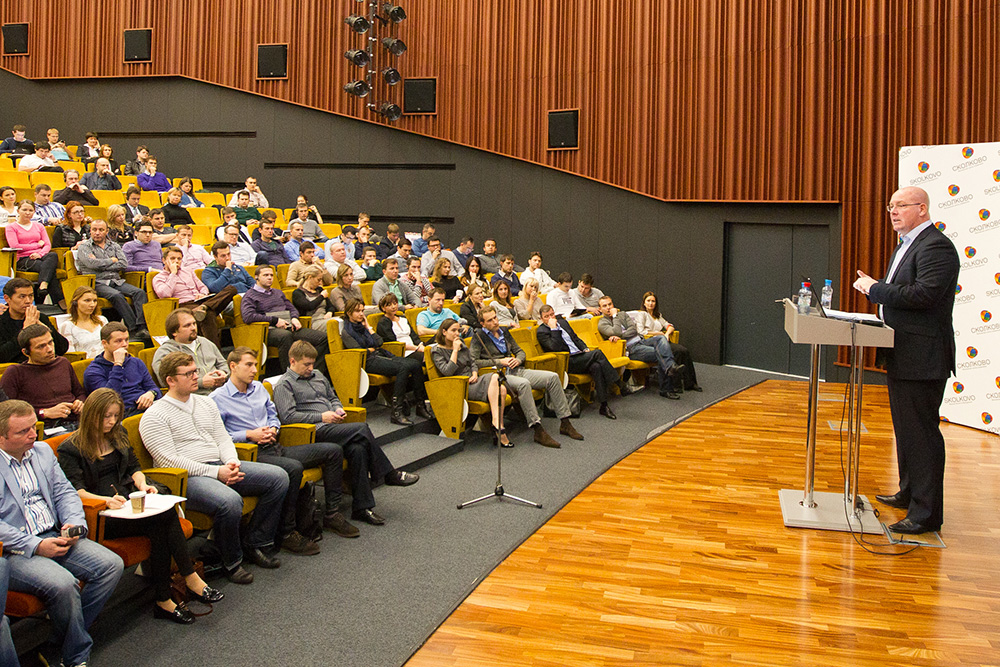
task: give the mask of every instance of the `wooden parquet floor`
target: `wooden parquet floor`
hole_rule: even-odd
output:
[[[900,557],[867,553],[849,534],[783,527],[777,491],[803,487],[806,382],[767,381],[704,411],[670,430],[618,464],[582,492],[488,576],[410,660],[407,667],[679,665],[1000,665],[1000,438],[956,425],[943,425],[947,443],[945,549],[922,548]],[[885,388],[866,386],[863,419],[861,490],[873,501],[875,493],[896,491],[894,447]],[[836,491],[842,488],[838,436],[825,422],[840,419],[842,384],[821,386],[816,491]],[[883,507],[883,520],[903,514]],[[867,540],[884,544],[882,536],[867,536]]]

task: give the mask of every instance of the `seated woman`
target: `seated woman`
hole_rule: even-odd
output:
[[[482,286],[477,283],[470,287],[468,294],[468,298],[462,303],[459,314],[461,318],[465,319],[467,324],[472,327],[477,328],[481,327],[480,312],[485,305],[484,292]]]
[[[124,206],[115,204],[108,207],[107,212],[107,219],[108,229],[107,238],[121,246],[128,242],[134,240],[134,232],[131,225],[126,224],[126,211]]]
[[[190,214],[182,205],[182,191],[178,188],[171,188],[167,193],[168,203],[162,206],[161,209],[165,216],[165,224],[169,226],[176,226],[182,224],[193,225],[195,224]]]
[[[332,318],[335,308],[328,298],[330,293],[322,287],[323,268],[315,264],[306,267],[301,274],[301,285],[293,291],[291,299],[293,305],[301,316],[311,316],[311,329],[325,332],[327,328],[327,322]]]
[[[92,287],[82,286],[77,288],[71,298],[69,305],[69,318],[61,322],[58,328],[59,332],[66,338],[69,343],[68,352],[83,352],[89,359],[103,353],[100,333],[103,326],[109,322],[98,311],[98,294]]]
[[[193,180],[189,177],[184,177],[179,182],[178,187],[181,192],[180,206],[187,208],[200,208],[205,206],[194,194],[194,185]]]
[[[182,266],[192,270],[203,269],[213,261],[213,257],[209,254],[203,246],[192,243],[193,230],[190,225],[182,224],[177,227],[177,235],[174,242],[176,246],[180,248],[183,255]]]
[[[411,254],[407,261],[407,272],[398,279],[405,281],[413,289],[419,300],[421,307],[427,307],[430,293],[433,288],[430,282],[421,272],[421,258]]]
[[[111,169],[114,174],[120,174],[119,164],[113,156],[113,148],[108,144],[101,144],[99,151],[99,156],[108,159]]]
[[[58,447],[58,461],[66,476],[81,497],[106,501],[109,509],[117,509],[125,505],[129,494],[137,491],[153,494],[159,493],[157,487],[148,483],[129,444],[128,435],[122,426],[123,402],[115,391],[108,388],[100,388],[93,392],[84,403],[78,430]],[[105,538],[140,536],[149,538],[151,544],[150,573],[155,589],[154,617],[185,624],[193,623],[195,618],[185,605],[176,605],[171,598],[171,558],[175,561],[192,598],[205,602],[217,602],[223,598],[223,594],[207,585],[195,571],[176,510],[172,509],[149,517],[137,519],[105,518]]]
[[[424,402],[426,395],[424,384],[427,379],[424,369],[424,344],[410,325],[406,317],[400,315],[399,302],[395,294],[389,292],[381,298],[378,305],[384,316],[377,322],[376,333],[385,341],[395,341],[404,343],[405,356],[419,361],[421,368],[420,391],[417,395],[417,415],[430,420],[434,416]],[[404,408],[404,414],[409,415]]]
[[[338,269],[335,278],[335,286],[329,293],[329,298],[335,312],[344,312],[347,301],[354,299],[363,303],[363,299],[360,287],[354,283],[354,276],[352,267],[344,263]]]
[[[506,281],[500,280],[494,286],[494,298],[491,304],[496,310],[499,322],[502,327],[515,328],[519,326],[519,321],[517,318],[515,309],[511,301],[510,290],[510,286]]]
[[[642,308],[637,314],[635,321],[638,332],[641,336],[658,335],[669,336],[673,331],[675,327],[661,316],[658,306],[658,300],[654,292],[648,291],[643,295]],[[689,350],[684,346],[677,343],[670,342],[671,351],[677,364],[684,364],[683,376],[684,390],[703,391],[697,381],[695,369]]]
[[[529,278],[523,284],[519,297],[513,303],[517,316],[519,320],[540,320],[540,309],[543,304],[542,300],[539,294],[539,281],[533,278]]]
[[[480,377],[468,347],[462,342],[460,325],[455,319],[447,318],[441,324],[435,337],[436,346],[431,353],[436,370],[443,376],[468,376],[468,400],[488,402],[491,410],[494,446],[498,444],[503,447],[513,447],[507,436],[503,423],[503,414],[506,397],[506,388],[499,383],[497,372]]]
[[[8,186],[0,187],[0,227],[6,227],[9,221],[11,223],[17,218],[16,195],[16,190],[12,187]]]
[[[431,277],[431,284],[435,287],[439,287],[445,290],[446,295],[446,299],[453,300],[462,292],[463,287],[459,279],[451,274],[451,263],[449,259],[445,258],[439,258],[435,264]]]
[[[47,295],[52,295],[52,301],[65,311],[66,305],[60,284],[56,279],[56,272],[59,261],[58,255],[51,251],[51,243],[47,232],[42,224],[31,220],[35,212],[35,203],[29,200],[22,200],[17,207],[18,217],[4,229],[7,245],[17,250],[16,270],[39,273],[38,287],[35,291],[35,304],[43,304]]]
[[[413,390],[417,403],[417,414],[422,417],[429,418],[423,405],[425,397],[423,383],[422,360],[411,357],[397,357],[382,347],[382,338],[373,331],[367,322],[364,311],[364,303],[358,299],[350,299],[345,306],[345,324],[341,334],[344,347],[349,349],[362,348],[367,350],[365,372],[395,377],[390,420],[394,424],[409,425],[413,423],[404,414],[407,390]]]
[[[150,191],[165,192],[171,189],[170,183],[166,176],[161,172],[157,171],[158,160],[152,155],[147,157],[145,165],[145,170],[137,176],[137,182],[142,191]]]
[[[56,228],[52,237],[52,247],[59,247],[76,249],[79,244],[89,236],[91,218],[86,215],[84,205],[77,201],[71,201],[65,206],[64,219]]]
[[[465,274],[459,278],[466,294],[470,294],[470,289],[473,284],[477,284],[481,286],[484,291],[483,295],[484,299],[490,299],[492,296],[492,289],[488,281],[482,275],[482,268],[478,258],[474,255],[467,261]]]

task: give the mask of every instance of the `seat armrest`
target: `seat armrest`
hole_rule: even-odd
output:
[[[618,341],[603,340],[598,343],[598,349],[604,352],[605,356],[609,358],[626,356],[624,340],[619,339]]]
[[[347,413],[343,423],[362,423],[366,422],[367,411],[366,408],[360,407],[352,407],[344,406],[343,410]]]
[[[526,368],[536,370],[544,370],[558,373],[559,364],[555,353],[546,353],[541,355],[526,358],[525,365]]]
[[[106,501],[97,499],[85,498],[81,498],[90,539],[96,542],[102,537],[99,532],[99,513],[107,507]]]
[[[258,448],[256,444],[238,442],[234,444],[237,450],[238,458],[243,461],[256,461],[257,459]]]
[[[279,444],[283,447],[292,447],[307,444],[315,443],[316,425],[312,424],[299,423],[283,424],[279,432]]]
[[[168,488],[173,495],[186,496],[186,490],[188,475],[187,469],[179,468],[165,468],[149,468],[142,471],[148,480],[162,484]]]
[[[395,356],[400,357],[405,356],[405,343],[398,341],[387,341],[381,346]]]
[[[124,275],[125,280],[127,283],[145,291],[146,287],[145,283],[146,279],[146,272],[134,271],[126,271]]]

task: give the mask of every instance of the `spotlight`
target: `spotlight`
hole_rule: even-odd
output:
[[[382,5],[383,11],[393,23],[399,23],[406,19],[406,14],[402,7],[387,2]]]
[[[386,37],[381,40],[384,47],[392,54],[398,56],[406,52],[406,46],[404,42],[397,38],[392,38]]]
[[[377,108],[376,113],[384,117],[390,121],[395,121],[400,119],[402,115],[402,109],[397,105],[390,102],[383,102]]]
[[[371,89],[369,85],[364,80],[356,80],[344,86],[345,91],[350,94],[357,97],[362,98],[366,97],[370,93]]]
[[[370,56],[366,51],[358,49],[350,50],[344,53],[345,58],[358,67],[363,67],[370,63]]]
[[[398,84],[401,80],[401,75],[397,69],[388,66],[387,68],[383,69],[381,73],[386,84],[392,86]]]
[[[359,34],[365,34],[370,28],[370,24],[368,20],[362,16],[352,15],[345,19],[345,23],[355,32]]]

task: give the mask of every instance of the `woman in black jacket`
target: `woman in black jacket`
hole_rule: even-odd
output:
[[[150,494],[158,493],[157,488],[148,483],[129,444],[127,435],[121,423],[124,407],[121,399],[113,389],[99,388],[88,397],[81,412],[79,430],[58,446],[58,461],[66,476],[81,497],[106,501],[109,509],[117,509],[126,504],[129,493],[140,491]],[[190,596],[204,602],[218,602],[224,595],[207,585],[196,572],[187,550],[186,542],[176,510],[171,509],[146,518],[136,519],[106,518],[105,538],[143,536],[151,540],[150,568],[155,590],[154,616],[183,624],[190,624],[196,619],[187,608],[172,601],[170,592],[171,558],[175,560],[188,588]]]
[[[179,188],[171,188],[167,193],[168,203],[161,207],[165,217],[165,224],[168,226],[176,226],[182,224],[193,225],[195,224],[189,212],[180,205],[183,193]]]
[[[55,229],[52,236],[51,244],[53,248],[59,247],[75,249],[81,242],[89,237],[89,232],[91,219],[86,215],[84,205],[78,201],[71,201],[65,206],[64,219]]]
[[[474,284],[469,288],[468,297],[462,304],[460,309],[459,316],[464,319],[469,326],[475,328],[481,328],[480,312],[484,306],[484,299],[485,295],[483,287],[478,284]]]
[[[327,328],[327,323],[332,316],[334,309],[333,303],[329,300],[327,290],[324,290],[321,283],[323,271],[319,266],[314,264],[305,268],[302,272],[301,285],[293,291],[291,299],[293,305],[301,316],[311,316],[311,328],[325,332]]]
[[[400,313],[398,300],[395,294],[390,292],[384,295],[380,300],[378,305],[384,316],[378,320],[375,333],[385,341],[395,341],[404,343],[405,356],[416,360],[421,366],[421,376],[414,394],[417,401],[416,409],[418,416],[428,419],[433,418],[433,411],[425,404],[426,394],[424,384],[427,380],[426,373],[424,369],[424,345],[405,316]],[[404,406],[404,414],[409,417],[408,406]]]

